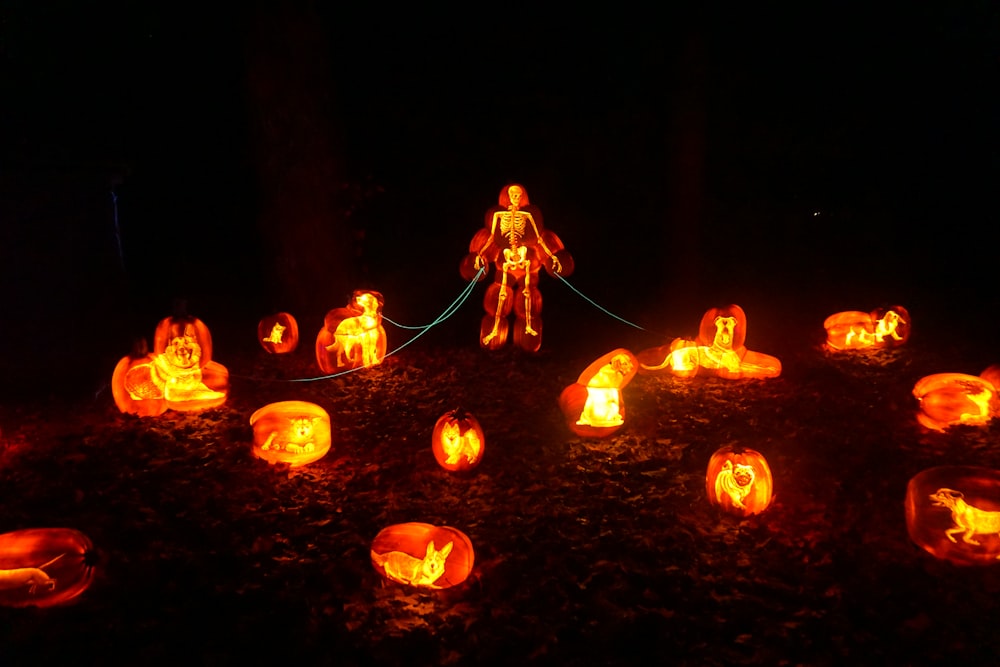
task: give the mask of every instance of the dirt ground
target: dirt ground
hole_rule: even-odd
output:
[[[656,664],[700,665],[981,664],[1000,648],[992,619],[1000,578],[996,567],[958,567],[922,551],[907,536],[903,505],[908,480],[923,469],[950,463],[1000,468],[996,425],[927,432],[916,423],[912,386],[920,376],[944,370],[978,373],[989,353],[919,325],[905,348],[874,354],[831,354],[821,349],[822,329],[814,322],[785,332],[764,325],[755,337],[751,310],[747,347],[780,357],[784,372],[776,379],[742,381],[638,375],[624,390],[627,424],[607,439],[578,438],[564,423],[557,396],[593,360],[620,345],[636,352],[664,341],[615,322],[590,338],[573,334],[569,323],[548,319],[549,336],[537,356],[507,348],[490,354],[474,344],[444,344],[431,333],[371,369],[319,382],[291,382],[318,376],[309,332],[293,355],[270,356],[247,335],[239,344],[220,333],[215,356],[231,372],[230,400],[215,410],[140,418],[118,412],[108,391],[9,403],[1,407],[0,498],[4,529],[66,525],[87,534],[96,548],[93,585],[70,604],[46,609],[0,609],[0,645],[13,664],[73,662],[229,665],[246,661],[318,664],[634,664],[640,653]],[[384,527],[409,520],[452,526],[468,534],[476,553],[469,580],[445,591],[423,591],[384,581],[368,559],[372,538]],[[322,460],[295,470],[252,456],[249,414],[269,402],[293,398],[315,402],[331,414],[334,447]],[[727,443],[756,449],[766,456],[774,475],[775,501],[765,513],[744,520],[721,514],[706,500],[705,471],[710,454]],[[487,436],[481,466],[462,476],[441,470],[431,454],[430,433],[439,414],[459,406],[477,416]],[[392,349],[413,335],[389,326]]]

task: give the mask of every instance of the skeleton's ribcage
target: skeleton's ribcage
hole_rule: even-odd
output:
[[[526,218],[523,214],[507,212],[501,215],[500,224],[501,233],[510,240],[511,245],[515,245],[524,235],[526,227]]]

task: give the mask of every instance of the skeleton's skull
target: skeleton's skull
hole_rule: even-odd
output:
[[[523,191],[519,186],[514,185],[508,188],[508,196],[510,200],[512,206],[519,207],[520,201],[522,197]]]
[[[715,318],[716,333],[713,342],[713,346],[732,349],[733,342],[735,335],[735,330],[737,323],[737,319],[731,316],[727,317],[720,316]]]

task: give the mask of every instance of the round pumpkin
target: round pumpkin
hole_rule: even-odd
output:
[[[286,312],[279,312],[266,317],[259,322],[257,330],[257,339],[267,352],[273,354],[285,354],[293,352],[297,347],[299,340],[299,335],[297,321],[292,315]]]
[[[322,407],[309,402],[293,400],[272,403],[255,411],[249,420],[254,434],[253,455],[272,463],[283,463],[295,468],[314,462],[325,456],[332,444],[331,425],[329,415]]]
[[[49,607],[68,602],[86,590],[92,582],[96,560],[96,553],[90,539],[78,530],[67,528],[32,528],[0,534],[0,605],[11,607]]]
[[[474,416],[461,409],[455,409],[440,416],[436,422],[432,434],[432,449],[435,459],[443,469],[453,472],[466,472],[478,466],[485,451],[485,436],[481,426]]]
[[[639,366],[637,357],[626,349],[618,348],[604,355],[593,362],[582,372],[576,383],[567,386],[559,396],[559,405],[569,429],[581,437],[606,437],[614,433],[624,425],[626,412],[622,390],[633,378]]]
[[[709,460],[706,476],[706,491],[711,504],[727,513],[743,517],[759,514],[768,508],[773,498],[773,478],[767,461],[761,453],[752,449],[735,446],[725,446],[716,451]]]
[[[426,589],[444,589],[463,583],[472,571],[474,560],[474,551],[471,541],[464,533],[455,528],[416,522],[408,522],[389,526],[380,531],[372,542],[370,554],[373,567],[386,580]]]
[[[914,386],[913,395],[919,401],[918,421],[927,428],[940,430],[956,424],[983,425],[989,422],[996,413],[1000,404],[996,387],[986,378],[959,373],[937,373],[921,378]]]

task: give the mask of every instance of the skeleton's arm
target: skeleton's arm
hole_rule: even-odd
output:
[[[562,269],[562,265],[556,256],[547,246],[544,241],[539,229],[530,212],[528,211],[523,211],[523,214],[530,223],[534,232],[539,246],[551,260],[553,270],[557,273],[561,273]]]
[[[476,257],[474,261],[474,268],[478,270],[479,269],[486,265],[486,260],[483,256],[485,252],[494,242],[494,237],[500,217],[503,213],[499,211],[493,214],[490,227],[490,233],[486,240],[481,247],[476,250]]]

